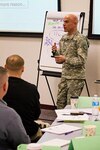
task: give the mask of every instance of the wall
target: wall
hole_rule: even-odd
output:
[[[37,83],[37,76],[38,72],[37,70],[38,64],[37,62],[39,58],[41,43],[42,38],[26,38],[6,37],[0,37],[0,65],[4,65],[6,57],[12,54],[16,54],[14,53],[21,55],[25,60],[25,71],[23,74],[22,78],[23,78],[28,81],[35,84]],[[100,70],[99,72],[100,64],[100,58],[99,60],[100,55],[99,44],[100,46],[100,41],[91,40],[90,42],[90,46],[88,56],[87,67],[86,76],[91,95],[96,94],[100,95],[99,93],[100,85],[95,84],[94,82],[96,79],[100,79]],[[87,32],[88,25],[89,9],[89,5],[90,1],[88,0],[80,1],[82,0],[71,0],[69,1],[61,0],[61,5],[62,11],[72,12],[76,11],[77,12],[85,12],[86,16],[85,17],[84,33],[86,36]],[[41,97],[40,102],[43,104],[48,104],[52,105],[53,104],[45,78],[45,77],[40,75],[39,77],[38,88]],[[57,89],[57,86],[59,82],[60,78],[48,77],[48,81],[49,81],[53,96],[56,102]],[[83,95],[87,95],[85,87],[82,94]]]

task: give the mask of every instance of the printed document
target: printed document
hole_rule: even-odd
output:
[[[48,127],[48,128],[41,129],[42,131],[47,132],[53,133],[56,134],[64,134],[73,132],[77,130],[80,130],[81,128],[82,127],[78,127],[69,125],[62,123],[62,124]]]

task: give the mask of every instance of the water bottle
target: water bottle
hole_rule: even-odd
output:
[[[99,112],[99,105],[98,96],[96,95],[95,94],[92,100],[92,120],[98,120]]]

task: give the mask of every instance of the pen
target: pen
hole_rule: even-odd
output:
[[[69,132],[66,132],[65,135],[67,135],[76,131],[82,130],[80,129],[72,131]]]
[[[68,116],[66,115],[70,116],[69,115],[75,116],[80,115],[84,115],[84,113],[82,112],[77,112],[79,113],[73,112],[69,113],[71,114],[61,114],[64,115]]]
[[[57,122],[62,123],[66,121],[59,121],[61,120],[57,121]]]
[[[63,115],[67,115],[65,116],[69,115],[73,115],[74,116],[88,114],[86,115],[91,115],[91,113],[85,112],[72,112],[69,114],[61,114]]]
[[[66,133],[64,134],[67,135],[74,132],[75,131],[71,131]]]
[[[61,123],[77,123],[75,122],[79,123],[83,123],[85,121],[83,120],[59,120],[56,122]]]
[[[91,115],[92,115],[92,113],[84,112],[84,114]]]

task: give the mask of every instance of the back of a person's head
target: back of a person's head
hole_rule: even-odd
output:
[[[7,70],[1,66],[0,67],[0,87],[1,87],[3,83],[6,78],[5,77],[7,74]]]
[[[21,56],[14,54],[16,55],[13,55],[9,56],[6,60],[6,65],[5,65],[7,69],[13,71],[17,71],[21,69],[24,65],[24,60]]]
[[[6,69],[1,66],[0,67],[0,99],[2,99],[2,98],[5,94],[7,92],[8,86],[8,74]]]

